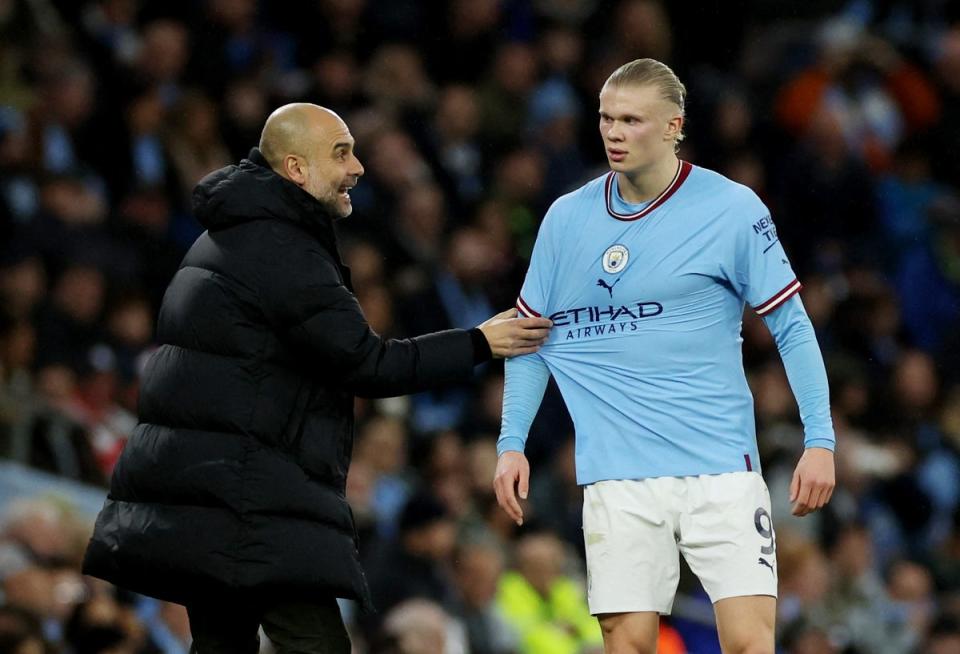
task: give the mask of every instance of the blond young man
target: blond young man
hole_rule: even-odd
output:
[[[599,127],[611,171],[554,202],[544,219],[517,306],[521,315],[550,317],[555,327],[539,353],[508,359],[498,466],[494,482],[499,504],[520,524],[530,471],[522,449],[549,376],[555,377],[576,425],[576,473],[584,491],[584,523],[590,607],[601,623],[606,651],[615,654],[655,653],[659,615],[671,611],[679,574],[679,554],[683,555],[714,603],[721,645],[725,653],[773,653],[777,585],[775,536],[768,492],[761,476],[752,405],[741,358],[741,316],[746,303],[763,318],[776,340],[805,428],[805,452],[797,464],[790,491],[794,515],[804,515],[827,504],[834,486],[834,435],[829,411],[827,377],[813,330],[798,294],[800,287],[767,209],[750,189],[678,158],[677,147],[683,137],[685,88],[668,66],[648,58],[627,63],[612,74],[600,92]]]

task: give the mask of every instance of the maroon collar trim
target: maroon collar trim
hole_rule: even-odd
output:
[[[666,202],[679,188],[690,174],[693,166],[688,162],[680,160],[676,175],[664,191],[640,211],[632,214],[626,214],[618,212],[613,208],[613,181],[616,173],[612,171],[608,174],[605,184],[605,198],[606,208],[611,217],[623,221],[632,221],[644,217]]]

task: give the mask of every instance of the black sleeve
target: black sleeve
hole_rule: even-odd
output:
[[[468,330],[472,340],[474,356],[474,366],[489,361],[493,358],[492,351],[486,338],[480,329],[476,327]]]
[[[453,329],[407,339],[383,339],[371,329],[356,298],[342,283],[332,260],[318,248],[309,250],[294,271],[290,270],[291,260],[281,265],[289,274],[274,276],[268,284],[270,297],[265,299],[268,312],[279,327],[281,338],[303,353],[309,364],[316,367],[318,375],[365,397],[386,397],[411,393],[469,378],[476,360],[485,361],[484,353],[476,353],[475,337],[467,330]]]

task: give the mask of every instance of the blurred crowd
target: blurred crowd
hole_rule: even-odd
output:
[[[598,90],[613,68],[640,56],[671,64],[689,90],[683,158],[749,185],[769,206],[804,288],[802,295],[827,360],[838,445],[838,486],[828,510],[802,520],[790,517],[787,487],[803,441],[797,410],[771,337],[751,311],[743,318],[744,360],[755,396],[759,441],[777,523],[780,587],[778,643],[788,654],[955,654],[960,646],[960,3],[949,0],[756,0],[685,2],[654,0],[314,0],[294,3],[247,0],[0,0],[0,457],[102,488],[136,421],[138,375],[153,346],[154,323],[166,285],[200,228],[190,215],[191,188],[205,173],[246,156],[271,109],[290,101],[312,101],[337,110],[350,126],[367,173],[353,192],[354,216],[337,224],[358,297],[375,331],[396,338],[451,327],[470,327],[514,303],[540,219],[552,200],[606,170],[595,117]],[[527,444],[534,473],[526,523],[519,529],[498,509],[491,488],[503,384],[502,365],[489,364],[472,384],[406,398],[358,402],[359,425],[347,492],[360,528],[362,554],[380,613],[369,617],[343,605],[359,653],[575,654],[601,651],[599,627],[586,611],[579,490],[573,474],[573,431],[561,398],[551,386]],[[190,641],[185,611],[81,577],[78,564],[91,524],[61,498],[25,497],[0,508],[0,653],[185,653]],[[662,626],[661,652],[720,652],[694,611],[680,611]],[[704,595],[687,574],[681,592],[694,601]]]

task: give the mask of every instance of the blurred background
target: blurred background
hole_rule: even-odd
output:
[[[827,361],[838,442],[838,488],[827,510],[801,520],[789,516],[788,483],[804,438],[774,342],[752,311],[743,317],[744,357],[755,398],[760,447],[777,525],[780,578],[778,648],[789,654],[957,654],[960,642],[960,2],[945,0],[705,0],[697,2],[570,0],[298,0],[0,0],[0,653],[183,653],[190,644],[184,609],[128,594],[79,574],[79,561],[113,466],[136,421],[138,375],[151,351],[156,314],[166,285],[200,228],[190,214],[190,189],[204,174],[246,156],[270,111],[289,101],[317,102],[338,111],[350,126],[367,173],[353,193],[354,215],[338,225],[359,298],[373,328],[390,338],[474,324],[514,303],[540,219],[551,200],[607,170],[595,119],[599,87],[616,66],[642,56],[671,64],[689,90],[683,158],[750,186],[771,208]],[[503,384],[502,365],[489,364],[470,385],[409,397],[357,404],[358,430],[348,490],[379,615],[365,616],[343,603],[358,654],[566,654],[601,652],[599,629],[586,612],[579,490],[574,480],[571,424],[556,388],[549,389],[527,445],[534,473],[526,524],[519,530],[499,511],[491,490]],[[673,615],[662,624],[661,652],[719,653],[710,603],[686,571]]]

